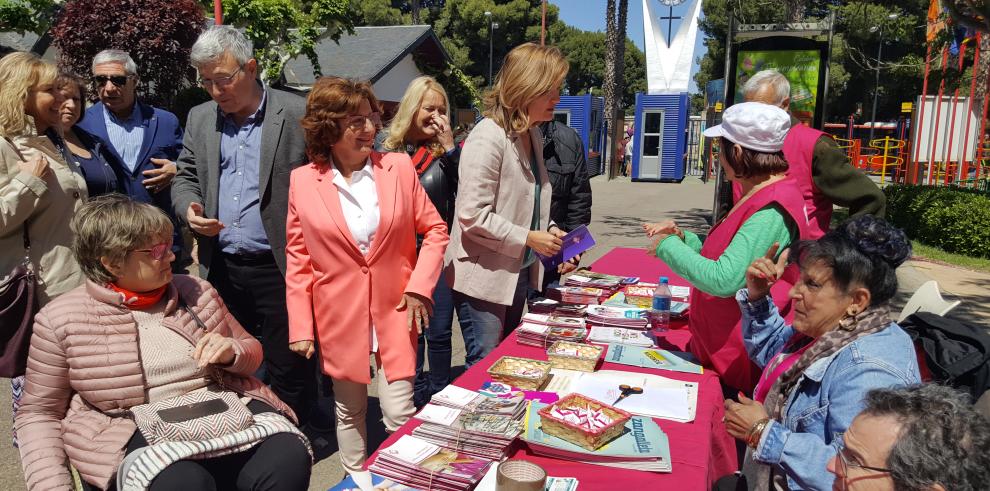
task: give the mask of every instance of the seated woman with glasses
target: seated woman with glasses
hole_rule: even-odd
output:
[[[344,470],[370,485],[370,476],[361,470],[366,458],[366,417],[371,376],[368,357],[373,355],[379,380],[378,395],[387,431],[395,431],[414,414],[413,389],[418,335],[427,327],[432,313],[432,298],[448,239],[445,224],[420,183],[407,153],[380,153],[373,150],[380,106],[369,84],[325,76],[315,83],[308,97],[302,123],[311,164],[295,168],[290,175],[286,242],[286,288],[290,349],[308,358],[319,348],[323,371],[333,379],[337,441]],[[423,239],[417,256],[417,235]]]
[[[742,469],[750,489],[832,489],[834,477],[825,467],[838,450],[840,438],[863,407],[865,395],[872,389],[910,385],[921,381],[911,338],[890,319],[889,301],[897,291],[896,268],[911,255],[911,246],[904,232],[869,214],[851,219],[818,240],[798,242],[774,261],[775,246],[746,270],[746,287],[735,295],[742,313],[742,336],[749,356],[763,371],[752,400],[740,394],[738,403],[727,399],[725,421],[728,432],[750,446]],[[768,295],[772,284],[780,278],[789,260],[800,267],[800,278],[790,291],[795,314],[792,325],[787,325]],[[723,479],[720,489],[736,489]]]
[[[116,193],[89,199],[72,218],[73,252],[87,279],[85,284],[55,299],[36,315],[21,406],[14,420],[28,490],[71,489],[73,480],[67,462],[78,471],[87,489],[207,489],[236,482],[238,489],[307,489],[312,465],[308,442],[293,424],[294,413],[253,375],[262,360],[262,345],[237,323],[208,282],[187,275],[172,275],[172,221],[159,209]]]

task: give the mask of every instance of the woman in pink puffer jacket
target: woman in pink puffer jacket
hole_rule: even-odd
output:
[[[218,483],[236,483],[239,489],[307,489],[311,467],[308,443],[293,425],[294,413],[253,375],[262,360],[262,346],[236,322],[209,283],[186,275],[171,276],[171,222],[160,209],[113,194],[92,199],[73,217],[73,251],[88,279],[86,283],[52,301],[36,316],[21,407],[15,418],[24,473],[29,490],[72,489],[69,463],[79,472],[87,488],[109,489],[215,489]],[[186,452],[191,446],[167,442],[149,446],[144,428],[138,428],[129,409],[141,404],[162,402],[199,391],[236,393],[254,416],[252,427],[198,442],[198,450]],[[158,468],[148,471],[152,446],[174,455],[173,462],[156,454]]]

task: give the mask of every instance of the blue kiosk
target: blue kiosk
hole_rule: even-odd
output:
[[[589,176],[594,176],[603,173],[602,155],[606,140],[606,134],[604,116],[604,98],[587,94],[575,96],[566,95],[562,96],[554,111],[554,120],[562,123],[574,129],[583,141]]]
[[[698,31],[697,21],[701,13],[701,0],[660,0],[661,8],[666,7],[669,13],[662,18],[654,12],[656,0],[642,0],[647,77],[647,93],[638,93],[636,97],[631,172],[633,181],[649,181],[680,182],[685,176],[685,154],[687,146],[687,126],[690,107],[688,93],[695,41]],[[679,18],[674,16],[674,7],[686,3]],[[667,20],[667,31],[665,36],[659,24],[660,19]],[[672,23],[673,19],[681,19],[675,35]]]
[[[637,94],[636,101],[634,125],[635,129],[632,154],[631,177],[634,181],[651,181],[680,182],[685,176],[686,131],[689,107],[689,98],[687,92],[677,94]]]

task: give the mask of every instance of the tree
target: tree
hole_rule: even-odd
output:
[[[558,22],[548,29],[548,42],[558,46],[567,58],[570,66],[566,82],[567,88],[571,94],[579,95],[593,92],[597,95],[603,95],[605,69],[604,64],[606,44],[605,33],[580,30]],[[646,92],[645,63],[645,54],[627,37],[625,43],[623,67],[625,83],[621,95],[620,108],[628,108],[634,105],[636,92]]]
[[[606,129],[610,139],[609,150],[605,154],[610,156],[609,177],[613,175],[618,162],[615,150],[618,142],[617,134],[621,125],[618,121],[621,102],[621,93],[624,88],[623,74],[626,31],[626,21],[628,6],[628,0],[620,0],[617,7],[615,0],[607,0],[606,9],[606,41],[604,87]]]
[[[56,11],[56,5],[61,1],[51,0],[0,0],[0,31],[14,31],[20,33],[30,32],[40,34],[48,28]]]
[[[301,54],[308,57],[316,73],[320,74],[320,67],[315,51],[316,43],[328,38],[337,41],[344,32],[352,32],[353,20],[349,0],[222,0],[224,23],[242,28],[254,45],[256,58],[261,66],[261,78],[267,81],[276,80],[280,77],[285,64],[291,59]],[[212,8],[212,2],[205,0],[204,5]]]
[[[137,63],[144,99],[152,104],[168,107],[179,90],[192,83],[193,72],[189,65],[189,51],[205,23],[204,13],[195,0],[74,0],[67,2],[57,22],[52,29],[53,41],[59,52],[59,67],[81,75],[89,74],[92,58],[103,49],[115,48],[127,51]]]
[[[393,0],[351,0],[349,6],[352,18],[355,26],[383,26],[402,25],[411,23],[411,16],[403,13],[401,9],[395,6]]]

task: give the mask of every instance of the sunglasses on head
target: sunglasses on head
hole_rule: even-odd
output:
[[[96,75],[91,78],[94,85],[98,87],[103,87],[108,81],[118,88],[123,86],[128,82],[129,77],[125,75],[115,75],[111,76],[101,75]]]
[[[148,253],[151,258],[155,260],[162,260],[167,254],[171,249],[172,241],[169,241],[157,244],[148,249],[142,249],[134,250],[134,252],[143,252]]]

